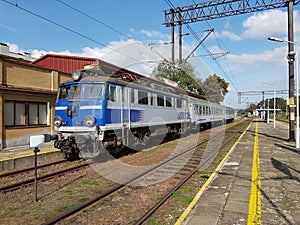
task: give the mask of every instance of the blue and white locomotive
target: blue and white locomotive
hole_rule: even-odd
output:
[[[108,75],[100,70],[89,69],[74,71],[72,75],[73,81],[61,84],[59,88],[55,110],[54,124],[57,132],[57,139],[54,146],[64,152],[67,159],[75,159],[79,157],[79,153],[85,156],[95,156],[107,150],[112,151],[121,147],[125,146],[136,149],[150,141],[156,141],[158,136],[172,135],[177,136],[203,124],[207,124],[217,121],[225,122],[234,119],[234,112],[230,109],[218,104],[214,104],[199,98],[194,95],[183,90],[146,77],[138,77],[129,73],[117,72],[112,75]]]

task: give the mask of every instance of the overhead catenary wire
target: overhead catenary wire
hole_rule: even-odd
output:
[[[236,91],[240,91],[241,90],[237,81],[229,65],[228,61],[226,57],[222,58],[224,59],[224,63],[225,62],[230,74],[233,79],[235,83],[233,86],[235,86],[236,90]],[[219,48],[222,49],[221,44],[222,43],[225,47],[225,44],[220,40],[218,38],[215,32],[216,31],[213,31],[215,38],[215,39],[217,43]],[[208,22],[207,20],[206,22],[211,29],[211,25]]]
[[[115,32],[128,39],[132,39],[132,38],[118,30],[107,24],[92,16],[91,16],[84,12],[78,9],[73,6],[72,6],[69,4],[68,4],[61,0],[56,0],[56,1],[77,12],[89,18],[106,27]]]
[[[79,36],[86,39],[103,47],[110,49],[110,50],[115,52],[136,62],[146,65],[145,63],[137,59],[133,58],[133,57],[108,46],[96,40],[70,28],[52,20],[45,17],[29,10],[23,7],[19,6],[19,4],[15,4],[7,0],[0,0],[3,2],[18,8],[19,9],[27,13],[46,21],[61,28]]]
[[[229,77],[226,72],[222,67],[218,61],[217,59],[206,46],[203,42],[201,46],[203,48],[216,64],[218,67],[223,73],[225,77],[226,77],[236,90],[239,90],[239,88]],[[185,23],[184,24],[190,32],[195,38],[199,43],[201,40],[194,30],[193,30],[189,24]],[[176,7],[174,5],[171,1],[172,0],[165,0],[165,1],[169,6],[169,7],[174,9],[176,12]],[[178,20],[179,20],[177,14],[175,14]],[[236,79],[234,78],[235,83],[236,81]],[[234,77],[233,74],[231,73],[233,77]]]

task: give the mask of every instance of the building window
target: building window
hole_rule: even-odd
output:
[[[43,102],[28,102],[10,101],[6,101],[5,103],[4,112],[4,116],[5,126],[8,127],[13,127],[34,126],[43,126],[47,125],[47,116],[48,112],[47,107],[47,103]]]
[[[29,108],[28,106],[29,111],[29,115],[28,113],[29,119],[29,125],[46,125],[47,123],[47,104],[45,103],[29,103]]]

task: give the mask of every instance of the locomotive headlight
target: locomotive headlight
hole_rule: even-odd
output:
[[[95,125],[95,121],[96,122],[94,117],[90,115],[89,115],[85,117],[84,121],[85,125],[89,127],[93,127]]]
[[[72,78],[75,82],[76,81],[80,80],[81,76],[81,71],[77,70],[75,70],[72,74]]]
[[[58,127],[60,127],[62,123],[62,118],[59,116],[55,116],[53,121],[55,126]]]

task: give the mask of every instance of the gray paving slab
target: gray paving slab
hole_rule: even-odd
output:
[[[286,142],[289,134],[287,125],[278,123],[276,129],[273,128],[273,124],[268,124],[264,122],[258,122],[258,145],[260,161],[259,178],[261,182],[261,224],[268,225],[280,225],[278,224],[296,225],[300,224],[300,150],[295,148],[295,143]],[[252,181],[252,170],[255,128],[255,122],[253,122],[248,130],[238,143],[221,170],[202,195],[196,205],[182,224],[194,225],[192,224],[239,225],[247,224]]]

